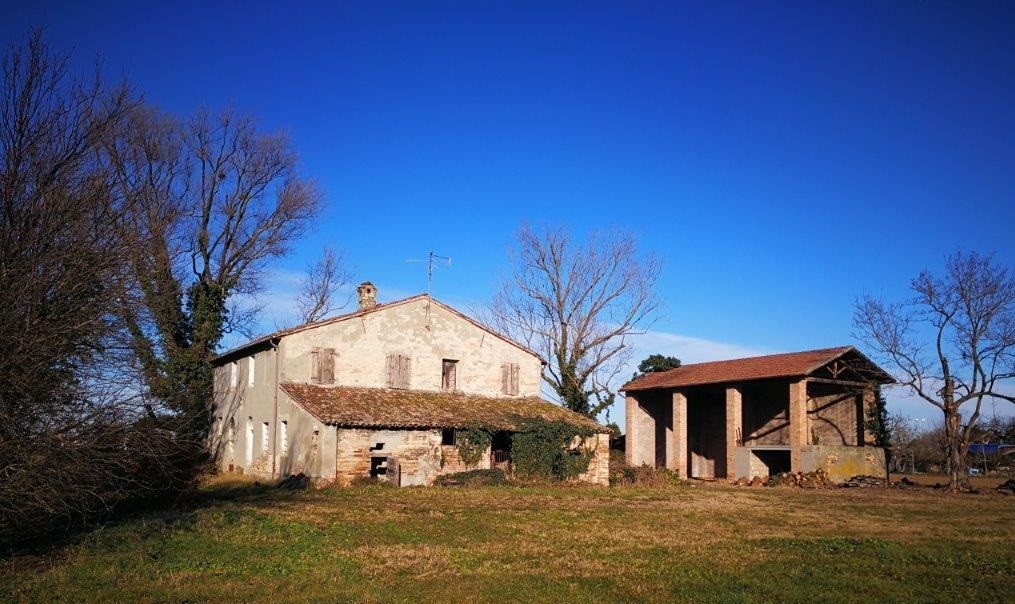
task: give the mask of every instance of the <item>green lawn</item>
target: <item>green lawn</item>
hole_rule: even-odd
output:
[[[141,517],[90,533],[81,542],[52,555],[8,559],[3,567],[0,600],[51,602],[355,601],[360,602],[518,601],[535,602],[689,601],[703,602],[894,602],[1015,601],[1015,498],[872,489],[817,491],[699,485],[654,488],[500,487],[404,489],[365,487],[296,493],[265,489],[233,488],[222,482],[208,487],[203,502],[193,509]]]

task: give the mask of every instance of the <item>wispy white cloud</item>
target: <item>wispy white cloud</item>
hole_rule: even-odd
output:
[[[628,340],[633,350],[632,359],[635,365],[650,354],[660,354],[677,357],[685,364],[772,354],[772,350],[735,343],[723,342],[674,333],[658,331],[649,331],[643,334],[633,336]]]

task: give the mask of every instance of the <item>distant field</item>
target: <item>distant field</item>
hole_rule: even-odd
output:
[[[0,600],[35,602],[415,602],[895,602],[1015,602],[1015,498],[996,495],[946,495],[935,491],[867,489],[824,491],[706,485],[654,488],[508,487],[401,489],[368,487],[295,493],[219,482],[208,487],[203,501],[192,510],[146,516],[93,532],[80,543],[52,555],[7,559],[0,578]]]

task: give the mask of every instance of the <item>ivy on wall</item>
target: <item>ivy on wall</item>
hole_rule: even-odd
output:
[[[459,457],[464,464],[469,465],[474,465],[479,462],[492,443],[493,435],[491,431],[485,428],[476,426],[455,430],[455,442],[457,446]]]
[[[574,478],[587,471],[595,452],[587,447],[586,439],[594,435],[595,430],[575,426],[566,422],[537,419],[524,421],[518,432],[512,435],[511,452],[513,467],[516,474],[524,478],[549,478],[559,480],[566,480]]]

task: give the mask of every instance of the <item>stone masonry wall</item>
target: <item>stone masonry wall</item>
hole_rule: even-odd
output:
[[[597,434],[589,438],[586,444],[592,447],[594,451],[593,458],[590,460],[588,470],[579,476],[578,481],[605,486],[609,485],[609,443],[610,439],[608,434]]]
[[[281,381],[310,383],[311,351],[314,347],[335,349],[335,385],[380,388],[387,387],[387,358],[391,353],[410,357],[410,389],[436,391],[441,389],[442,360],[458,360],[456,371],[456,391],[487,396],[539,396],[542,368],[540,359],[439,305],[419,299],[378,310],[361,316],[301,331],[284,337],[284,356]],[[502,392],[502,365],[515,362],[519,366],[518,395],[508,395]]]

